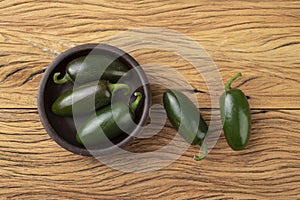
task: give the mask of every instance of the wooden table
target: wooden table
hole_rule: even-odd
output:
[[[300,1],[233,1],[229,2],[200,0],[184,1],[156,1],[110,0],[98,1],[88,0],[74,1],[60,0],[55,2],[19,0],[5,0],[0,2],[0,147],[0,199],[201,199],[300,199],[300,26]],[[90,157],[84,157],[70,153],[56,144],[45,131],[39,119],[37,108],[37,90],[41,79],[47,67],[58,54],[76,45],[87,43],[99,43],[123,31],[143,27],[159,27],[177,31],[190,37],[204,47],[216,63],[224,82],[237,72],[243,72],[244,76],[235,83],[248,95],[253,119],[252,137],[246,151],[233,152],[227,145],[223,133],[215,147],[202,162],[194,162],[191,157],[199,148],[191,147],[177,160],[170,165],[158,171],[137,174],[118,171],[110,168]],[[153,50],[131,53],[142,65],[159,59],[167,65],[176,63],[180,72],[188,77],[194,88],[205,92],[196,94],[201,103],[200,110],[208,122],[210,118],[210,107],[209,94],[201,77],[193,77],[183,62],[176,62],[162,52]],[[151,149],[162,146],[166,140],[170,140],[175,131],[167,126],[162,134],[154,140],[139,140],[131,145],[135,148]],[[153,99],[158,102],[162,91],[153,91]]]

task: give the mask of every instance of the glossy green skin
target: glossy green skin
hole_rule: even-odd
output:
[[[123,132],[119,127],[116,122],[124,129],[129,129],[134,118],[134,113],[131,108],[129,108],[126,104],[122,102],[118,102],[107,106],[102,109],[97,111],[95,116],[90,117],[80,128],[77,133],[76,138],[77,142],[82,143],[86,146],[91,146],[103,143],[105,143],[107,139],[111,139],[119,135]]]
[[[164,107],[166,111],[168,119],[182,137],[189,143],[193,145],[201,144],[207,132],[208,127],[204,120],[199,112],[198,108],[194,105],[192,101],[183,94],[177,91],[173,90],[167,90],[163,95],[163,101]]]
[[[242,91],[238,89],[231,89],[225,92],[221,95],[220,100],[221,118],[222,120],[224,133],[228,144],[234,150],[240,150],[244,149],[248,142],[250,136],[251,126],[251,119],[250,108],[246,97]]]
[[[52,112],[57,115],[64,116],[73,116],[72,106],[76,106],[76,114],[80,115],[81,114],[86,114],[94,110],[109,104],[111,101],[111,97],[112,95],[108,88],[108,81],[98,81],[83,85],[75,89],[71,89],[67,91],[60,96],[55,101],[52,106]]]
[[[106,55],[90,55],[86,57],[85,56],[75,59],[68,64],[66,68],[66,71],[72,80],[72,81],[76,81],[75,80],[80,73],[80,78],[78,79],[78,83],[83,83],[98,80],[100,79],[99,75],[102,74],[101,79],[110,81],[110,82],[114,83],[118,81],[128,70],[128,69],[123,63],[118,60],[114,60],[115,59],[113,57]],[[101,73],[100,69],[102,69],[101,67],[105,68],[106,67],[105,71]]]

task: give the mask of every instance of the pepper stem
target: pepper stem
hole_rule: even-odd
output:
[[[112,93],[117,90],[120,89],[127,89],[127,91],[123,93],[125,94],[123,95],[128,95],[130,93],[130,89],[128,85],[126,84],[112,84],[108,83],[108,86],[111,93]]]
[[[199,150],[199,156],[194,155],[194,159],[195,161],[199,161],[206,157],[207,153],[207,147],[205,143],[206,142],[202,142],[201,148],[200,151],[202,148],[202,152],[201,155]]]
[[[66,73],[64,77],[62,79],[58,79],[58,77],[60,74],[60,72],[56,72],[58,73],[55,73],[53,77],[53,81],[57,84],[63,84],[68,82],[72,80],[68,73]]]
[[[225,91],[227,91],[231,90],[231,86],[232,82],[238,78],[238,77],[242,76],[242,73],[240,72],[238,73],[231,78],[227,83],[225,89]]]
[[[79,135],[77,133],[76,136],[76,141],[80,144],[82,144],[82,142]]]
[[[130,106],[133,112],[134,111],[135,111],[139,103],[142,98],[142,94],[140,92],[136,92],[135,91],[134,96],[136,96],[136,99],[135,100]]]

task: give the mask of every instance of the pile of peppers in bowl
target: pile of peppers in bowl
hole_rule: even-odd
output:
[[[111,139],[121,134],[122,131],[117,124],[122,125],[122,128],[130,125],[131,121],[135,119],[135,111],[142,98],[142,94],[139,92],[134,92],[135,100],[130,105],[123,102],[117,102],[110,105],[112,96],[114,92],[121,89],[125,90],[124,95],[128,95],[130,91],[130,87],[126,84],[120,83],[112,83],[117,81],[129,70],[126,66],[118,60],[110,57],[107,55],[91,55],[86,57],[84,56],[76,59],[67,64],[65,74],[63,78],[59,79],[60,72],[55,73],[52,80],[57,84],[64,84],[68,82],[74,82],[76,78],[80,75],[79,86],[68,90],[59,96],[52,105],[51,112],[57,115],[65,117],[70,117],[74,115],[87,115],[96,109],[96,114],[89,117],[80,127],[76,135],[76,141],[81,144],[84,142],[85,145],[92,146],[105,142],[106,138]],[[103,73],[99,81],[97,72],[100,59],[102,64],[107,62],[109,65]],[[98,131],[99,127],[103,128],[101,132]],[[90,105],[91,101],[96,103],[94,105]],[[104,135],[98,134],[102,132],[106,134]],[[77,109],[73,110],[74,106]],[[117,119],[118,123],[114,120]]]
[[[97,63],[99,59],[108,59],[106,56],[88,56],[89,61],[85,62],[86,57],[80,57],[68,63],[64,77],[59,80],[60,72],[54,73],[53,80],[56,84],[63,84],[69,82],[74,82],[79,73],[82,78],[79,87],[67,91],[57,98],[52,106],[52,112],[57,115],[66,117],[74,114],[72,108],[74,106],[78,107],[75,114],[86,114],[92,111],[91,106],[86,103],[95,98],[95,104],[96,114],[86,120],[77,131],[76,138],[77,142],[81,144],[83,140],[86,145],[96,145],[106,140],[105,138],[112,139],[123,132],[117,125],[121,123],[122,127],[130,126],[130,122],[135,118],[134,114],[137,107],[142,98],[141,92],[134,92],[135,100],[130,105],[123,102],[118,102],[110,105],[112,94],[116,91],[121,89],[126,90],[123,95],[128,95],[130,91],[128,84],[116,83],[128,70],[126,66],[118,60],[114,60],[107,68],[104,72],[100,80],[90,72],[98,69]],[[204,140],[208,130],[208,126],[202,117],[198,109],[189,98],[179,91],[169,89],[163,93],[163,104],[170,122],[180,135],[191,145],[200,145],[203,151],[200,156],[194,156],[194,160],[198,161],[203,159],[208,154]],[[220,98],[220,111],[224,134],[228,145],[234,150],[241,150],[245,148],[249,140],[251,127],[251,117],[249,104],[245,95],[242,91],[231,87],[232,82],[243,74],[238,73],[229,80],[225,87],[225,91]],[[105,135],[99,135],[97,130],[100,125]],[[85,74],[86,70],[90,73]]]

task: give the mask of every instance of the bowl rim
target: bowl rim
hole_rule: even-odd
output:
[[[106,51],[120,56],[124,60],[133,68],[140,67],[137,71],[138,76],[143,85],[144,95],[145,100],[142,115],[138,125],[144,125],[147,120],[150,108],[151,102],[151,92],[148,79],[145,73],[142,68],[136,60],[131,56],[127,53],[117,47],[106,44],[100,43],[87,43],[89,44],[84,44],[73,47],[59,54],[48,66],[40,82],[38,90],[38,96],[37,100],[39,117],[43,126],[50,137],[58,144],[65,149],[73,153],[85,156],[92,156],[90,152],[85,147],[81,148],[70,143],[66,141],[63,137],[58,134],[52,126],[48,118],[46,113],[45,108],[44,94],[46,86],[52,72],[63,60],[72,55],[80,52],[89,50],[93,51],[94,49]],[[140,131],[138,129],[134,129],[125,139],[121,141],[117,144],[104,149],[99,150],[99,152],[104,153],[108,153],[114,150],[118,147],[120,148],[125,146],[132,142],[135,136],[139,134]]]

